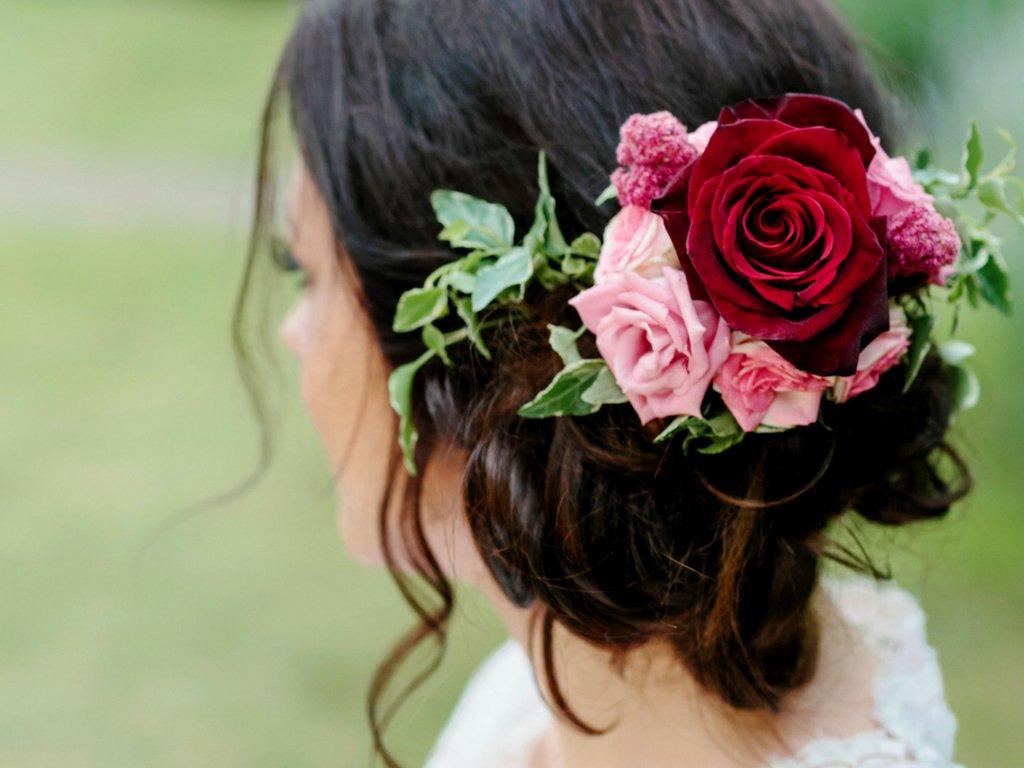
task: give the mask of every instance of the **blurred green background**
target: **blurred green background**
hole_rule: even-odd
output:
[[[235,374],[227,327],[243,254],[258,112],[277,55],[296,10],[281,0],[4,0],[0,5],[0,282],[4,290],[0,376],[0,766],[362,766],[370,761],[363,700],[371,669],[409,615],[383,572],[361,570],[337,544],[328,470],[297,406],[285,412],[280,458],[252,492],[216,506],[200,505],[244,477],[255,462],[257,434]],[[960,718],[959,759],[972,768],[1024,765],[1024,514],[1023,315],[1009,322],[986,311],[970,319],[967,337],[978,340],[983,404],[959,422],[957,439],[975,468],[979,490],[944,523],[878,539],[892,554],[897,577],[923,598],[954,710]],[[969,116],[1024,133],[1024,8],[1020,3],[941,0],[847,0],[840,4],[896,88],[907,94],[909,136],[947,148],[943,160],[956,163],[960,138]],[[472,668],[500,638],[489,612],[470,597],[459,612],[450,660],[402,714],[393,731],[397,752],[417,766]],[[1024,241],[1011,264],[1017,285],[1024,285]]]

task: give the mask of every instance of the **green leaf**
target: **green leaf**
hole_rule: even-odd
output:
[[[514,247],[496,261],[481,268],[477,273],[472,295],[472,308],[475,313],[485,308],[506,289],[512,287],[523,287],[533,274],[533,265],[531,255],[522,247]]]
[[[577,341],[587,329],[582,325],[578,330],[573,331],[563,326],[548,324],[549,344],[562,360],[563,364],[568,365],[579,361],[583,359],[577,348]]]
[[[432,351],[439,357],[440,357],[446,366],[451,366],[452,362],[447,353],[446,348],[446,343],[444,335],[436,326],[429,324],[422,328],[422,340],[427,349]]]
[[[711,455],[721,453],[744,439],[745,434],[727,408],[707,419],[690,416],[677,416],[653,441],[657,443],[664,442],[681,433],[685,434],[682,448],[687,452],[695,450],[699,453]]]
[[[961,275],[972,275],[988,262],[991,253],[989,249],[985,244],[971,240],[970,247],[974,254],[967,258],[963,258],[963,254],[957,266],[957,272]]]
[[[1004,314],[1008,315],[1012,312],[1009,282],[1009,277],[1001,260],[993,253],[985,264],[974,273],[981,296],[988,303]]]
[[[965,185],[968,190],[974,189],[978,183],[980,170],[984,157],[980,133],[976,122],[972,122],[965,145],[962,165],[965,173]]]
[[[485,359],[490,360],[491,354],[482,337],[480,330],[480,323],[478,318],[472,309],[472,303],[470,297],[457,297],[453,300],[456,308],[457,313],[465,324],[468,337],[473,344]]]
[[[978,279],[972,275],[971,278],[966,280],[964,284],[968,303],[973,308],[977,308],[979,304],[979,298],[980,292],[978,287],[979,283]]]
[[[628,398],[622,391],[609,368],[605,365],[599,372],[593,383],[582,395],[582,399],[586,402],[596,406],[607,404],[618,404],[628,402]]]
[[[618,194],[614,184],[610,184],[599,195],[594,202],[595,207],[599,207],[608,202],[617,199]]]
[[[698,453],[710,455],[720,454],[743,440],[746,433],[741,430],[737,430],[736,432],[725,435],[712,435],[702,438],[703,442],[697,445],[696,450]],[[688,440],[685,448],[689,448]]]
[[[941,359],[949,365],[954,366],[960,365],[975,354],[975,349],[972,345],[965,341],[953,339],[937,345],[937,351]]]
[[[441,280],[441,285],[445,286],[464,294],[471,294],[475,288],[476,280],[475,274],[460,269],[460,270],[450,272],[443,276]]]
[[[550,263],[548,257],[544,254],[539,252],[534,254],[533,258],[534,278],[541,284],[544,289],[549,291],[558,286],[567,284],[570,280],[570,276],[563,271],[555,268]]]
[[[1017,201],[1016,209],[1018,213],[1024,214],[1024,180],[1018,177],[1006,175],[1008,176],[1003,177],[1006,184],[1009,184],[1015,188]]]
[[[963,366],[953,366],[953,385],[955,407],[957,411],[965,411],[973,408],[978,404],[980,397],[980,386],[977,378],[971,369]]]
[[[415,447],[418,440],[418,434],[413,424],[411,396],[414,377],[421,367],[435,356],[434,351],[428,350],[415,360],[395,368],[390,375],[388,381],[388,389],[391,406],[399,417],[399,433],[398,438],[406,468],[411,475],[417,475],[417,470],[414,458]]]
[[[1017,163],[1017,153],[1018,149],[1016,141],[1012,135],[1004,129],[997,129],[996,132],[1003,141],[1007,144],[1009,148],[1006,155],[1002,158],[995,168],[986,175],[989,177],[999,177],[1007,175],[1011,173],[1016,169]]]
[[[701,435],[692,435],[683,446],[688,449],[691,440],[697,440],[696,449],[699,453],[712,455],[721,453],[741,441],[746,435],[728,409],[706,420],[709,433]]]
[[[601,248],[601,240],[593,233],[587,232],[574,239],[569,247],[573,254],[588,256],[595,258],[599,256]]]
[[[684,430],[689,430],[691,422],[700,421],[691,416],[684,415],[675,417],[654,439],[654,443],[661,443],[667,441],[680,432]]]
[[[582,277],[593,271],[595,263],[587,259],[583,259],[575,256],[570,253],[563,257],[561,265],[562,271],[565,275],[576,278]]]
[[[917,153],[915,157],[914,168],[918,170],[924,170],[930,167],[932,162],[932,158],[931,151],[927,148],[922,148]]]
[[[514,223],[511,215],[504,206],[487,202],[463,193],[451,190],[438,189],[431,196],[431,202],[438,220],[444,227],[440,237],[457,247],[471,248],[500,249],[511,247],[514,239]]]
[[[582,396],[595,382],[601,370],[606,367],[604,361],[599,359],[584,359],[571,364],[558,373],[550,383],[529,402],[522,406],[518,411],[518,415],[525,418],[543,418],[569,415],[574,416],[587,415],[595,412],[600,406],[585,401]]]
[[[403,293],[397,305],[393,322],[393,330],[400,333],[410,331],[423,326],[447,314],[448,310],[448,299],[446,290],[442,288],[413,288]]]
[[[949,290],[947,297],[947,301],[951,304],[957,303],[964,294],[966,278],[962,275],[955,275],[948,284]]]
[[[939,185],[949,187],[954,187],[961,183],[962,180],[960,176],[934,167],[927,168],[913,171],[913,178],[927,190],[932,191],[934,187]]]
[[[1008,215],[1016,221],[1019,225],[1024,226],[1024,217],[1010,206],[1006,196],[1006,187],[1004,178],[996,176],[996,177],[987,178],[978,185],[977,192],[978,200],[988,208]]]
[[[551,256],[563,256],[569,248],[560,229],[555,212],[555,201],[551,194],[548,176],[546,155],[542,150],[538,156],[538,180],[539,194],[535,209],[535,219],[524,241],[524,246],[532,252],[540,250]]]
[[[438,235],[438,239],[449,242],[453,244],[459,244],[467,242],[471,232],[471,228],[468,222],[460,219],[452,222],[450,225],[444,227]]]
[[[931,347],[931,334],[936,324],[936,318],[929,314],[921,314],[910,319],[911,335],[911,343],[907,356],[907,370],[903,390],[904,394],[910,389],[919,372],[925,358]]]

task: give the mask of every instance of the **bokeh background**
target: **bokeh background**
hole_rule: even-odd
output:
[[[0,9],[0,563],[0,766],[362,766],[370,761],[363,698],[372,667],[409,616],[384,573],[361,570],[336,543],[329,473],[298,407],[283,411],[279,458],[249,493],[206,503],[247,476],[257,459],[257,433],[234,369],[227,324],[243,260],[258,115],[273,66],[297,8],[283,0],[2,0]],[[959,758],[973,768],[1024,766],[1024,408],[1024,322],[987,311],[969,319],[967,337],[978,340],[982,403],[958,425],[958,441],[975,467],[979,490],[946,521],[897,536],[879,535],[900,581],[921,596],[960,723]],[[1014,0],[845,0],[839,3],[893,86],[905,97],[909,138],[945,148],[940,158],[954,164],[968,117],[1024,135],[1024,7]],[[397,720],[392,739],[409,765],[418,765],[472,668],[500,638],[494,620],[478,602],[465,595],[445,667]],[[1009,231],[1013,278],[1024,286],[1024,239]]]

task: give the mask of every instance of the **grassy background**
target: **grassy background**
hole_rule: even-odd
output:
[[[289,2],[232,0],[5,0],[0,6],[0,231],[4,318],[0,326],[0,558],[5,568],[0,594],[0,766],[360,766],[369,762],[362,698],[373,666],[408,614],[384,574],[357,568],[336,542],[328,473],[300,412],[285,412],[281,458],[253,492],[222,504],[191,511],[247,474],[255,459],[256,433],[235,377],[226,328],[242,257],[249,178],[262,95],[295,11]],[[979,340],[983,404],[960,422],[958,439],[976,469],[979,491],[945,523],[894,536],[880,535],[901,581],[923,597],[961,728],[959,758],[974,768],[1000,768],[1024,763],[1024,663],[1019,659],[1024,635],[1024,515],[1021,322],[984,313],[970,320],[967,337]],[[848,0],[840,5],[915,104],[908,112],[910,132],[951,147],[969,115],[1024,133],[1020,90],[1024,17],[1013,2]],[[417,765],[469,672],[499,636],[486,609],[466,595],[447,664],[396,724],[400,755]],[[1012,271],[1022,285],[1024,256],[1016,256]]]

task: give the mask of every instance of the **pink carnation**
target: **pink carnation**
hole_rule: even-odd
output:
[[[621,167],[612,174],[612,182],[618,193],[619,201],[622,206],[633,204],[649,208],[651,201],[676,174],[684,166],[697,156],[697,151],[688,140],[686,127],[668,111],[661,111],[649,114],[634,114],[627,119],[620,129],[620,143],[617,150],[617,159]]]
[[[958,233],[952,221],[938,213],[931,205],[919,205],[899,212],[889,219],[888,228],[889,269],[890,277],[911,276],[925,274],[931,283],[939,285],[945,284],[960,253],[962,244]]]
[[[832,393],[834,399],[841,403],[876,386],[881,376],[901,361],[910,345],[911,333],[902,310],[893,307],[890,311],[890,329],[875,338],[861,351],[856,372],[853,376],[840,378],[836,380]]]
[[[695,153],[687,139],[687,128],[667,110],[648,114],[633,114],[623,124],[620,129],[620,143],[617,148],[616,159],[621,166],[651,166],[676,164],[692,158]]]
[[[660,275],[660,266],[665,265],[679,269],[679,261],[662,219],[648,209],[637,205],[627,205],[612,218],[605,230],[602,247],[594,275],[595,284],[604,282],[611,273],[633,271],[648,277]]]
[[[737,332],[733,334],[731,354],[715,377],[714,385],[742,429],[750,433],[761,425],[784,428],[809,424],[817,420],[823,392],[833,385],[833,378],[818,376],[799,370],[762,341]]]
[[[682,415],[700,416],[701,404],[713,377],[729,354],[729,330],[709,302],[692,300],[684,272],[662,265],[660,277],[647,278],[632,272],[611,273],[603,284],[586,289],[570,301],[589,330],[596,335],[598,348],[618,384],[645,424],[655,418]]]

